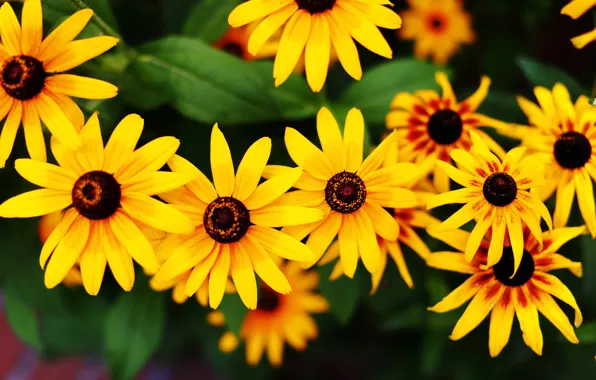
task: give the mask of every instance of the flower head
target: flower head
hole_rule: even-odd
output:
[[[83,113],[71,97],[91,99],[104,99],[116,96],[118,89],[109,83],[95,79],[63,73],[105,52],[117,44],[118,39],[107,36],[102,36],[73,41],[89,21],[94,13],[91,9],[84,9],[74,14],[60,25],[42,41],[42,9],[40,0],[26,0],[23,6],[21,26],[10,4],[6,1],[0,9],[0,35],[2,42],[0,46],[0,120],[7,118],[0,137],[0,167],[4,167],[6,161],[10,155],[19,126],[22,121],[28,151],[31,158],[45,162],[47,158],[45,144],[40,121],[48,128],[50,132],[64,144],[73,149],[80,147],[81,141],[77,132],[84,124]]]
[[[391,104],[391,109],[386,118],[387,129],[397,129],[399,138],[400,152],[401,157],[404,161],[417,162],[423,167],[432,170],[434,185],[439,192],[449,191],[449,178],[434,162],[439,161],[450,163],[449,153],[455,148],[469,149],[471,145],[470,131],[474,130],[499,157],[503,157],[505,153],[501,147],[487,134],[478,128],[482,126],[498,127],[505,124],[489,117],[475,112],[486,97],[491,82],[488,77],[483,77],[477,91],[464,101],[458,103],[448,78],[444,73],[440,72],[435,75],[437,83],[442,87],[442,96],[432,90],[421,90],[412,94],[403,92],[396,95]]]
[[[445,230],[458,228],[473,219],[477,222],[466,244],[465,256],[468,261],[472,260],[489,228],[492,234],[486,265],[490,267],[498,263],[503,255],[503,245],[507,231],[512,246],[514,261],[513,276],[518,271],[523,257],[523,248],[522,229],[524,223],[538,242],[542,243],[542,234],[540,224],[541,216],[551,229],[551,217],[545,205],[527,190],[543,185],[544,181],[542,174],[536,170],[536,160],[532,156],[521,159],[526,149],[519,147],[509,151],[502,162],[492,153],[482,139],[475,132],[471,132],[473,146],[469,152],[462,149],[451,150],[451,157],[458,164],[459,169],[441,161],[437,163],[447,174],[452,179],[465,188],[437,195],[428,201],[427,208],[432,208],[447,204],[464,203],[463,207],[437,227],[432,227]]]
[[[129,115],[118,125],[104,149],[98,117],[96,112],[79,133],[83,148],[77,151],[69,150],[56,140],[52,140],[52,151],[59,166],[28,159],[20,159],[15,162],[15,168],[23,178],[43,188],[25,193],[9,199],[0,205],[0,216],[7,218],[21,218],[41,216],[63,210],[64,214],[60,222],[46,240],[40,256],[40,266],[45,269],[45,286],[51,289],[59,284],[79,260],[84,287],[89,294],[96,295],[100,290],[106,265],[109,265],[116,279],[124,290],[130,290],[134,282],[133,259],[150,272],[155,273],[159,265],[149,240],[135,222],[139,221],[161,231],[183,233],[190,233],[194,229],[191,220],[175,209],[151,197],[157,193],[182,186],[193,178],[190,174],[162,172],[158,171],[175,152],[180,142],[172,136],[159,138],[135,150],[143,128],[143,120],[137,115]]]
[[[387,58],[392,58],[392,50],[377,27],[396,29],[401,26],[401,20],[398,15],[383,5],[392,5],[389,1],[380,2],[376,1],[365,2],[358,0],[283,0],[279,1],[261,0],[250,0],[241,4],[233,10],[228,19],[229,23],[232,27],[239,27],[263,18],[259,25],[251,34],[248,45],[249,52],[256,56],[278,29],[284,27],[276,56],[273,74],[277,87],[287,80],[304,51],[306,76],[312,91],[319,92],[323,87],[327,76],[332,48],[336,52],[340,62],[349,75],[358,80],[362,77],[362,70],[354,39],[370,51]]]
[[[381,267],[381,253],[376,238],[377,234],[388,240],[395,241],[400,232],[397,222],[385,208],[410,208],[419,204],[415,193],[403,187],[420,177],[420,170],[412,163],[394,163],[381,168],[390,151],[396,151],[395,132],[389,136],[363,161],[364,121],[361,112],[356,109],[350,110],[347,116],[343,136],[338,125],[328,108],[321,108],[317,118],[317,130],[322,147],[322,151],[293,128],[286,128],[285,141],[290,157],[304,172],[294,187],[298,189],[281,197],[277,203],[281,205],[300,205],[322,210],[326,216],[322,221],[293,227],[287,227],[281,230],[301,240],[310,234],[306,244],[317,256],[308,265],[315,265],[337,235],[339,240],[341,261],[346,275],[351,278],[354,274],[360,257],[369,272],[375,273]],[[265,177],[294,170],[283,166],[268,166],[264,173]]]
[[[486,270],[488,240],[483,240],[477,255],[471,263],[464,259],[464,254],[460,252],[439,252],[431,254],[426,261],[428,265],[435,268],[472,275],[465,282],[429,310],[441,313],[453,310],[472,299],[454,328],[450,337],[453,341],[461,339],[480,324],[490,313],[489,342],[490,357],[498,356],[509,340],[515,314],[522,329],[524,342],[538,355],[542,355],[543,339],[540,328],[538,311],[542,314],[572,343],[578,343],[573,327],[553,296],[575,309],[575,326],[579,327],[582,322],[582,315],[572,293],[559,279],[547,272],[558,269],[568,269],[577,276],[582,276],[582,264],[574,262],[557,253],[558,249],[568,241],[578,236],[584,231],[583,227],[555,229],[543,234],[540,240],[534,238],[527,228],[523,234],[523,254],[519,269],[514,273],[514,253],[511,246],[506,241],[502,257],[498,263]],[[456,230],[435,236],[460,251],[465,249],[467,240],[472,238],[466,231]]]
[[[537,105],[522,97],[518,97],[518,103],[532,126],[516,126],[500,129],[501,133],[521,140],[521,145],[527,148],[529,154],[534,154],[536,167],[541,169],[546,177],[544,185],[531,191],[544,201],[556,191],[556,203],[553,217],[554,227],[566,227],[571,211],[574,197],[576,193],[582,216],[591,235],[596,238],[596,208],[593,193],[593,180],[596,180],[596,145],[596,109],[588,104],[586,96],[580,96],[573,105],[568,90],[558,82],[551,91],[543,87],[535,87],[534,92],[539,104]]]
[[[287,278],[293,290],[292,293],[286,295],[278,293],[265,285],[261,285],[259,300],[257,308],[248,312],[245,317],[240,330],[240,339],[246,343],[246,360],[249,365],[256,366],[259,362],[265,350],[270,363],[275,366],[282,365],[284,342],[299,351],[305,350],[308,341],[316,338],[318,334],[316,323],[311,314],[327,312],[328,304],[324,297],[314,292],[318,285],[318,275],[315,271],[304,272],[296,262],[287,262],[280,265],[281,270]],[[224,352],[232,352],[238,345],[238,339],[233,333],[228,331],[220,338],[219,349]],[[209,323],[216,326],[223,326],[225,322],[225,315],[219,310],[208,315]]]
[[[571,0],[566,6],[561,9],[561,14],[567,15],[575,19],[579,18],[583,15],[590,9],[596,5],[596,0]],[[572,44],[578,49],[582,49],[583,47],[596,40],[596,27],[593,30],[571,39]]]
[[[451,56],[459,51],[462,44],[472,44],[475,40],[475,35],[471,25],[471,17],[463,8],[461,0],[432,0],[428,1],[408,0],[409,9],[401,13],[404,23],[403,27],[398,31],[398,35],[402,40],[415,40],[414,53],[415,57],[422,60],[431,55],[436,64],[446,64]]]
[[[273,228],[319,221],[325,215],[319,210],[293,205],[275,205],[274,201],[292,187],[302,174],[302,169],[296,168],[274,177],[259,185],[260,178],[271,153],[271,139],[263,138],[254,143],[245,154],[235,175],[230,149],[220,129],[214,125],[211,138],[211,166],[214,185],[191,163],[176,155],[167,163],[173,172],[190,174],[199,177],[182,188],[160,194],[162,198],[192,218],[195,227],[194,232],[182,236],[172,235],[166,238],[158,248],[157,255],[169,256],[152,281],[164,283],[192,270],[186,282],[185,289],[187,296],[192,296],[203,284],[208,283],[209,303],[212,308],[217,308],[223,297],[227,280],[230,273],[241,299],[249,309],[257,308],[257,289],[255,272],[273,289],[285,295],[291,291],[289,283],[269,256],[269,252],[291,260],[306,261],[313,260],[312,252],[301,242]]]

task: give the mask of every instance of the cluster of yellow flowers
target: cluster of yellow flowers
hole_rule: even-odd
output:
[[[350,110],[341,129],[329,109],[322,107],[316,118],[321,149],[292,127],[285,128],[285,146],[296,167],[267,165],[273,144],[266,136],[251,145],[235,170],[229,146],[216,123],[212,130],[210,156],[212,182],[194,164],[175,154],[181,142],[173,137],[159,137],[136,150],[144,122],[137,114],[124,117],[104,146],[97,113],[87,120],[71,97],[102,99],[115,96],[118,89],[106,82],[62,73],[106,51],[118,42],[110,36],[73,41],[90,19],[92,10],[78,11],[42,41],[41,1],[27,0],[24,5],[21,27],[9,3],[0,8],[0,87],[0,118],[8,116],[0,137],[0,163],[5,164],[22,120],[31,159],[15,160],[16,172],[40,188],[14,197],[0,204],[0,217],[23,218],[50,215],[40,227],[44,244],[39,258],[47,288],[80,282],[91,296],[99,293],[107,265],[124,291],[132,289],[135,279],[134,260],[152,277],[151,286],[158,291],[173,288],[174,301],[181,303],[193,295],[216,310],[226,293],[237,292],[249,311],[240,334],[247,343],[247,362],[256,365],[265,349],[272,364],[281,364],[284,340],[299,350],[318,333],[310,314],[328,310],[326,299],[314,293],[318,283],[316,272],[304,270],[338,259],[331,277],[354,276],[360,258],[372,278],[373,292],[378,288],[390,254],[408,286],[414,286],[399,243],[409,246],[432,267],[472,275],[465,282],[430,310],[444,313],[472,300],[450,336],[460,340],[490,313],[489,354],[496,357],[508,342],[514,314],[518,317],[526,345],[541,355],[543,342],[538,320],[539,310],[574,344],[579,340],[552,295],[576,310],[575,326],[583,320],[572,293],[548,271],[566,268],[580,277],[581,265],[556,253],[563,244],[585,232],[585,227],[566,227],[575,192],[589,233],[596,237],[596,214],[592,183],[596,178],[592,147],[596,142],[596,111],[583,96],[573,103],[564,85],[534,89],[539,106],[524,98],[517,99],[531,126],[510,125],[475,112],[486,96],[491,80],[483,77],[478,91],[459,103],[445,73],[435,75],[443,93],[428,90],[396,94],[386,119],[390,132],[367,158],[364,151],[365,122],[359,109]],[[306,76],[314,92],[324,87],[332,51],[349,75],[360,80],[362,71],[353,39],[374,52],[389,59],[393,53],[377,27],[398,29],[402,21],[385,0],[250,0],[237,7],[229,16],[231,26],[241,26],[259,20],[246,44],[254,56],[283,25],[273,72],[276,86],[283,84],[303,56]],[[520,139],[521,146],[507,152],[478,127],[491,127],[501,134]],[[420,228],[453,247],[456,251],[432,253],[413,228]],[[465,206],[441,223],[426,210],[455,202]],[[40,119],[52,133],[51,150],[58,165],[47,163]],[[543,201],[556,190],[555,226]],[[220,342],[223,350],[235,349],[236,337],[227,333]],[[222,325],[225,317],[220,313],[210,315],[211,324]],[[458,228],[473,220],[476,224],[471,234]],[[463,187],[450,191],[450,179]],[[581,11],[570,6],[565,8],[574,15]],[[549,229],[542,232],[541,218]],[[263,283],[257,286],[256,273]]]

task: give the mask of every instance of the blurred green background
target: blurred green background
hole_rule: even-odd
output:
[[[239,0],[86,0],[97,16],[82,35],[117,34],[123,39],[120,45],[79,70],[120,86],[120,96],[107,101],[79,101],[87,115],[99,110],[105,140],[122,116],[137,112],[146,120],[142,143],[162,135],[174,135],[182,141],[179,152],[208,174],[208,141],[213,123],[218,122],[229,141],[236,164],[250,144],[266,134],[274,140],[271,163],[290,164],[283,142],[284,127],[291,124],[317,143],[314,118],[321,105],[329,106],[341,120],[352,106],[363,110],[371,143],[378,143],[390,101],[396,92],[435,88],[434,74],[439,68],[449,73],[459,100],[476,90],[482,74],[493,78],[490,94],[479,111],[506,122],[527,123],[514,98],[519,93],[533,100],[532,87],[539,84],[550,88],[557,80],[567,85],[574,99],[581,94],[591,95],[596,75],[596,43],[577,51],[568,39],[593,29],[596,11],[577,20],[559,14],[566,0],[467,0],[463,5],[472,15],[477,42],[464,48],[443,68],[412,59],[412,44],[397,40],[395,31],[383,31],[395,51],[391,62],[360,48],[365,74],[361,82],[354,82],[337,64],[321,94],[312,94],[302,76],[294,76],[278,89],[273,86],[271,62],[245,62],[208,46],[227,30],[227,15]],[[430,269],[406,247],[406,259],[416,285],[412,291],[406,287],[393,264],[389,264],[379,291],[370,298],[370,277],[360,270],[354,280],[341,279],[332,283],[327,280],[331,267],[321,267],[321,290],[331,304],[331,313],[317,317],[321,335],[301,354],[286,348],[283,368],[273,370],[264,359],[256,369],[246,367],[243,347],[230,355],[217,352],[217,343],[223,329],[208,326],[204,317],[208,311],[191,299],[181,306],[173,303],[170,292],[156,293],[148,289],[146,278],[139,269],[133,292],[124,295],[108,272],[99,297],[88,296],[83,289],[68,289],[62,286],[48,292],[44,287],[38,261],[40,245],[37,235],[37,219],[24,220],[0,220],[0,278],[7,318],[16,334],[45,358],[54,359],[72,355],[101,356],[116,379],[130,378],[152,360],[174,368],[187,359],[201,362],[220,376],[235,378],[260,378],[485,379],[530,376],[552,379],[596,378],[596,243],[587,237],[578,238],[561,249],[566,256],[584,263],[584,277],[580,280],[564,272],[556,273],[573,291],[584,314],[585,324],[577,330],[580,345],[572,345],[541,316],[545,345],[543,357],[536,356],[524,344],[516,321],[509,344],[497,359],[488,358],[488,326],[486,322],[461,341],[452,342],[447,337],[464,308],[445,314],[428,313],[425,308],[437,302],[463,281],[465,277]],[[0,174],[0,202],[33,187],[15,174],[13,159],[26,156],[24,138],[20,133],[12,157]],[[76,10],[70,0],[42,0],[47,31]],[[245,309],[229,295],[222,305],[232,329],[237,330]],[[432,250],[443,249],[439,243],[426,237]],[[498,139],[508,149],[516,145],[512,140]],[[571,226],[582,222],[574,208]],[[405,7],[404,1],[395,1],[397,12]],[[19,14],[20,2],[11,2]]]

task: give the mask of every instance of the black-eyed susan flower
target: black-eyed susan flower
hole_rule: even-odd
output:
[[[576,194],[582,216],[591,235],[596,238],[596,212],[592,181],[596,179],[596,151],[592,148],[596,146],[596,109],[588,104],[588,98],[582,95],[576,101],[574,105],[565,86],[557,82],[551,91],[543,87],[535,87],[534,93],[538,101],[538,105],[521,96],[517,98],[519,106],[529,119],[530,127],[516,125],[500,130],[503,134],[520,139],[522,146],[527,147],[529,153],[534,155],[536,168],[541,168],[545,176],[544,186],[531,190],[543,201],[550,197],[556,189],[556,202],[553,220],[555,228],[566,226],[569,218],[575,194]]]
[[[287,278],[293,290],[290,294],[284,295],[276,292],[264,284],[260,287],[260,294],[257,308],[248,312],[243,321],[240,332],[240,340],[245,342],[247,363],[252,366],[256,366],[260,361],[265,351],[270,363],[274,366],[280,366],[283,361],[284,343],[301,352],[306,349],[308,341],[317,338],[318,330],[316,323],[311,314],[322,313],[328,311],[328,304],[325,298],[315,292],[319,282],[318,274],[313,271],[304,272],[296,262],[287,262],[280,265],[281,270]],[[219,347],[222,352],[230,352],[236,349],[239,343],[238,337],[231,332],[227,331],[222,336],[219,342]],[[220,310],[208,314],[208,322],[215,326],[223,326],[225,322],[225,316]]]
[[[391,134],[363,161],[364,121],[361,111],[354,109],[350,110],[346,119],[343,138],[339,127],[330,111],[323,107],[317,115],[317,129],[322,151],[293,128],[286,128],[285,141],[290,157],[304,172],[301,177],[293,186],[299,190],[285,194],[276,203],[282,205],[302,205],[323,211],[326,217],[318,222],[292,227],[286,227],[282,231],[301,240],[309,235],[306,245],[313,251],[316,257],[307,266],[315,265],[337,235],[339,240],[341,261],[346,275],[352,279],[360,257],[369,272],[373,273],[379,270],[381,263],[381,254],[376,238],[377,234],[390,241],[395,241],[399,234],[399,224],[385,208],[411,208],[419,203],[413,191],[402,187],[420,176],[420,171],[413,163],[397,163],[381,167],[389,151],[395,148],[395,133]],[[266,178],[296,170],[283,166],[268,166],[263,174]]]
[[[447,204],[463,203],[465,205],[436,228],[445,230],[458,228],[475,218],[476,224],[466,244],[465,257],[468,261],[472,260],[490,227],[492,235],[486,264],[489,268],[501,260],[506,231],[511,242],[514,259],[513,275],[517,273],[523,258],[523,248],[522,229],[525,224],[539,243],[542,243],[542,235],[539,218],[544,218],[549,228],[553,228],[551,218],[546,206],[535,196],[528,191],[545,183],[541,172],[536,170],[536,159],[531,156],[521,159],[526,149],[522,147],[515,148],[508,152],[502,162],[492,153],[479,135],[471,131],[472,146],[469,152],[462,149],[453,149],[450,154],[452,159],[458,164],[459,169],[442,161],[436,162],[451,178],[465,188],[437,195],[428,201],[427,208],[433,208]]]
[[[156,229],[174,233],[189,233],[194,229],[192,221],[176,209],[151,197],[157,193],[181,186],[191,180],[194,176],[184,173],[174,173],[158,171],[176,151],[181,142],[173,137],[158,138],[135,150],[143,128],[143,120],[137,115],[129,115],[117,126],[104,149],[97,112],[89,120],[80,133],[82,148],[77,151],[69,150],[57,141],[52,141],[52,151],[59,166],[30,159],[20,159],[15,162],[16,171],[28,181],[44,188],[25,193],[9,199],[0,205],[0,216],[7,218],[23,218],[40,216],[64,210],[63,218],[47,239],[41,251],[40,264],[45,270],[45,286],[51,289],[61,282],[79,260],[84,287],[89,294],[96,295],[100,289],[107,263],[122,289],[129,291],[134,282],[133,259],[149,272],[155,273],[159,265],[150,242],[141,229],[135,224],[136,220]]]
[[[408,0],[409,10],[402,11],[403,27],[397,31],[401,39],[415,41],[414,54],[417,59],[423,60],[430,56],[436,64],[446,64],[450,58],[460,50],[462,44],[472,44],[475,40],[475,34],[472,28],[470,15],[464,10],[462,2],[458,0]]]
[[[392,58],[392,50],[378,28],[398,29],[401,25],[401,18],[385,5],[392,5],[390,1],[327,0],[249,0],[236,7],[229,16],[229,24],[233,27],[239,27],[263,18],[259,25],[252,33],[249,40],[248,49],[251,54],[257,55],[269,39],[280,28],[284,28],[276,55],[273,73],[276,87],[284,83],[293,71],[304,51],[307,81],[314,92],[319,92],[323,87],[327,76],[332,48],[336,53],[339,60],[348,74],[359,81],[363,74],[358,53],[353,40],[357,41],[370,51],[387,58]]]
[[[579,18],[583,15],[590,9],[596,5],[596,0],[571,0],[566,6],[561,9],[561,14],[567,15],[575,19]],[[572,44],[578,49],[582,49],[583,47],[596,40],[596,27],[593,30],[571,39]]]
[[[452,331],[450,338],[455,341],[461,339],[478,326],[490,313],[489,342],[489,352],[491,357],[496,357],[509,342],[514,316],[516,315],[520,325],[524,342],[538,355],[542,355],[543,345],[543,338],[539,323],[539,311],[572,343],[579,343],[573,327],[553,296],[575,309],[575,326],[579,327],[582,322],[582,315],[571,291],[556,277],[548,272],[559,269],[568,269],[578,277],[582,275],[582,264],[572,261],[557,253],[560,246],[584,232],[584,227],[554,229],[547,232],[538,240],[526,229],[523,235],[523,253],[520,266],[515,275],[513,270],[514,254],[510,244],[506,241],[502,256],[498,263],[486,270],[488,240],[483,240],[478,253],[470,264],[461,252],[439,252],[431,254],[426,261],[428,265],[435,268],[471,275],[465,282],[429,310],[441,313],[453,310],[472,299]],[[472,238],[466,231],[456,230],[436,237],[451,245],[459,251],[463,251],[467,239]]]
[[[2,41],[0,45],[0,121],[6,118],[0,137],[0,168],[4,166],[12,150],[18,129],[22,122],[28,151],[31,158],[45,162],[47,158],[45,142],[41,126],[41,121],[50,132],[64,144],[73,149],[80,147],[81,143],[77,132],[84,124],[83,113],[71,97],[91,99],[106,99],[116,96],[118,89],[111,84],[100,80],[64,73],[67,71],[105,52],[117,44],[118,39],[107,36],[102,36],[73,41],[89,21],[93,14],[92,9],[84,9],[74,14],[60,25],[42,41],[42,9],[40,0],[26,0],[23,6],[21,25],[9,3],[5,2],[0,9],[0,34]]]
[[[276,205],[272,203],[290,189],[302,175],[302,169],[296,168],[270,179],[259,185],[260,179],[271,152],[271,139],[263,138],[254,143],[245,154],[235,175],[231,153],[224,136],[216,124],[213,128],[211,139],[211,166],[214,185],[192,164],[179,156],[174,156],[168,163],[172,171],[191,174],[199,177],[184,187],[159,195],[165,200],[192,218],[195,226],[193,233],[173,238],[166,244],[161,244],[157,253],[162,256],[162,251],[172,251],[154,278],[154,282],[165,283],[192,269],[185,286],[186,295],[192,296],[204,283],[208,282],[209,304],[214,310],[218,307],[223,297],[228,277],[230,273],[243,303],[250,309],[257,308],[257,289],[255,272],[272,288],[285,295],[291,291],[289,283],[269,256],[269,252],[291,260],[308,261],[313,259],[313,254],[303,243],[273,228],[315,222],[325,217],[322,211],[297,205]]]
[[[451,162],[449,155],[450,151],[456,148],[469,149],[471,145],[470,131],[474,130],[499,157],[503,157],[505,152],[489,135],[478,128],[482,126],[498,127],[505,124],[489,117],[475,112],[487,96],[491,80],[487,77],[482,77],[480,85],[476,92],[459,104],[450,83],[445,73],[439,71],[434,77],[442,89],[442,96],[433,90],[421,90],[412,94],[403,92],[396,95],[392,101],[390,111],[386,117],[386,125],[388,129],[397,129],[400,152],[400,158],[405,161],[416,162],[423,167],[432,169],[434,186],[440,192],[450,191],[449,178],[435,163],[436,161]]]

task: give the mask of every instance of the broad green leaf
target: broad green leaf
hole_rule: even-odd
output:
[[[327,300],[330,307],[330,311],[338,320],[342,324],[346,325],[350,320],[357,306],[360,296],[360,279],[361,275],[358,270],[353,279],[343,276],[333,281],[329,281],[329,276],[334,265],[327,265],[317,268],[320,275],[319,289],[322,294]]]
[[[247,307],[244,305],[237,293],[235,294],[226,294],[223,299],[218,309],[225,315],[225,319],[226,323],[228,329],[238,336],[243,322],[244,318],[248,311]]]
[[[158,87],[152,87],[151,83],[147,83],[139,73],[137,61],[131,61],[122,76],[119,85],[119,91],[118,98],[124,102],[141,110],[147,111],[157,108],[169,102],[172,99],[170,93],[163,91]]]
[[[105,323],[105,340],[106,358],[110,367],[110,371],[114,379],[132,379],[144,367],[158,347],[163,335],[165,319],[165,293],[160,293],[149,290],[146,284],[137,283],[132,291],[121,295],[108,313]]]
[[[438,89],[435,79],[435,72],[442,70],[449,74],[449,69],[442,69],[432,64],[411,59],[402,59],[381,64],[365,72],[363,78],[359,81],[354,81],[346,90],[341,98],[341,103],[349,106],[358,108],[362,111],[367,122],[376,125],[385,125],[385,118],[389,110],[391,101],[398,92],[411,92],[423,89]]]
[[[246,62],[214,48],[199,40],[185,37],[167,37],[141,47],[136,66],[145,82],[170,94],[174,105],[182,114],[194,120],[211,124],[218,122],[225,124],[244,124],[283,119],[300,119],[310,117],[317,112],[321,103],[320,95],[311,93],[304,79],[298,76],[293,76],[279,88],[275,88],[272,77],[272,64],[268,62]]]
[[[22,341],[38,350],[42,350],[42,344],[40,336],[40,331],[38,319],[34,308],[27,304],[15,291],[13,286],[9,286],[4,293],[4,307],[8,322],[14,332]]]
[[[581,95],[585,95],[590,92],[586,89],[571,76],[563,70],[548,64],[539,62],[531,58],[522,56],[517,58],[517,63],[530,83],[534,86],[543,86],[550,89],[558,82],[566,86],[570,93],[572,98],[574,99]]]
[[[101,29],[105,31],[111,29],[116,33],[118,33],[118,29],[114,15],[111,9],[109,0],[42,0],[43,5],[44,19],[50,23],[53,24],[66,16],[70,16],[80,9],[91,8],[94,12],[94,16],[90,22],[95,24]]]
[[[576,330],[576,333],[580,343],[583,344],[596,344],[596,322],[591,322],[583,325]]]
[[[243,0],[202,0],[194,6],[183,27],[183,33],[188,36],[197,37],[208,43],[212,43],[221,37],[229,27],[227,19],[230,12]]]

